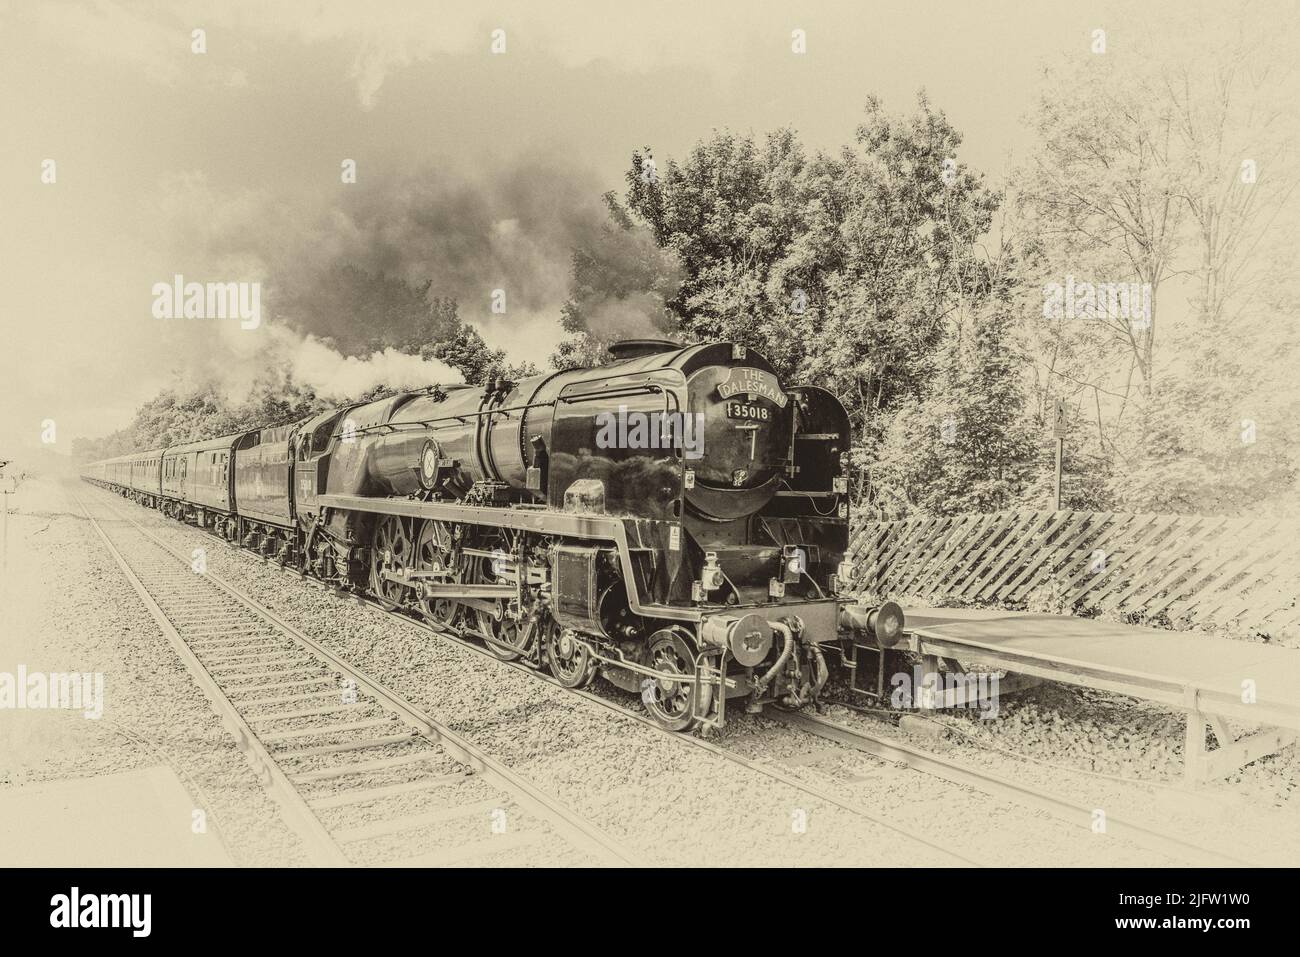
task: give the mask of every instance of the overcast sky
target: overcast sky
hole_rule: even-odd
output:
[[[257,277],[286,228],[304,236],[330,222],[343,198],[339,163],[356,159],[359,185],[419,174],[453,184],[536,163],[571,171],[576,192],[553,199],[567,206],[619,186],[632,149],[651,144],[659,156],[678,156],[715,127],[760,133],[789,123],[810,147],[834,147],[849,140],[867,94],[879,94],[892,112],[910,111],[921,87],[966,136],[962,159],[998,179],[1027,144],[1024,121],[1042,64],[1085,54],[1091,28],[1106,27],[1110,43],[1143,43],[1145,34],[1109,4],[965,2],[723,3],[553,3],[217,2],[120,3],[90,2],[0,3],[0,126],[6,138],[0,157],[0,277],[4,414],[0,419],[0,448],[38,443],[42,420],[55,419],[63,451],[75,435],[100,435],[127,424],[134,409],[167,385],[259,348],[259,335],[227,322],[166,323],[151,315],[152,285],[179,272],[196,279]],[[558,315],[568,250],[535,248],[521,248],[554,274],[521,308],[493,317],[488,294],[460,306],[492,344],[536,362],[558,341]],[[512,219],[509,196],[494,201],[488,230],[508,238]],[[807,54],[791,53],[793,29],[806,30]],[[191,52],[193,29],[206,31],[206,53]],[[56,183],[41,183],[42,162],[56,161]],[[492,54],[492,32],[505,30],[506,53]]]

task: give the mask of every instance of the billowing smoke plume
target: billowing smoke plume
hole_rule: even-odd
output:
[[[596,240],[575,252],[572,295],[565,307],[564,328],[575,337],[564,342],[559,351],[564,362],[589,365],[605,360],[605,347],[614,340],[629,338],[658,338],[671,335],[678,329],[678,317],[667,305],[679,296],[684,276],[683,263],[673,250],[659,247],[650,229],[632,218],[612,194],[605,198],[611,214]]]
[[[343,356],[313,336],[306,336],[285,347],[286,366],[293,381],[311,388],[320,397],[335,400],[358,396],[378,386],[397,388],[416,388],[434,384],[448,384],[464,381],[461,373],[438,361],[398,352],[390,347],[369,357]]]
[[[405,174],[358,165],[355,181],[290,197],[217,188],[199,173],[167,182],[159,215],[166,279],[174,272],[199,281],[260,281],[265,319],[257,331],[224,330],[217,343],[205,334],[172,337],[161,352],[180,378],[236,395],[270,370],[286,370],[293,381],[323,396],[354,396],[378,385],[397,386],[461,381],[459,372],[429,358],[467,326],[513,361],[529,360],[543,367],[563,336],[560,317],[566,302],[581,301],[584,325],[602,339],[663,334],[665,298],[677,289],[647,231],[613,226],[595,175],[562,162],[528,159],[473,170],[438,164]],[[600,263],[596,275],[573,282],[574,253]]]
[[[517,342],[522,331],[545,319],[558,331],[560,309],[568,295],[573,249],[591,245],[607,217],[596,176],[561,163],[530,160],[483,169],[462,169],[441,165],[403,174],[360,165],[355,184],[343,184],[290,201],[261,195],[227,196],[195,176],[174,182],[168,212],[177,228],[172,248],[223,272],[214,278],[259,278],[265,282],[265,302],[272,319],[333,343],[345,355],[367,354],[388,344],[409,350],[420,335],[425,300],[454,300],[460,319],[479,329],[489,341]]]
[[[284,325],[273,325],[251,333],[241,331],[232,325],[218,338],[206,335],[203,358],[195,358],[189,370],[175,369],[181,392],[214,393],[228,405],[236,405],[251,396],[275,389],[273,383],[284,383],[309,392],[330,405],[352,400],[380,386],[395,389],[413,389],[435,384],[450,384],[465,381],[462,373],[439,360],[403,353],[388,347],[367,355],[346,356],[316,336],[306,335]]]
[[[588,331],[594,336],[606,341],[611,341],[628,338],[650,338],[661,337],[671,330],[664,313],[664,301],[662,295],[652,292],[634,292],[624,296],[606,295],[585,307],[584,314]]]

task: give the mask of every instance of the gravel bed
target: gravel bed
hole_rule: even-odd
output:
[[[566,846],[545,823],[529,819],[528,815],[504,800],[494,812],[501,814],[502,830],[494,834],[486,818],[460,818],[411,829],[356,844],[348,849],[350,854],[359,865],[378,864],[444,850],[450,851],[516,832],[539,834],[540,842],[529,849],[535,852],[529,859],[532,863],[548,866],[555,866],[592,863],[588,857]],[[502,852],[502,859],[496,862],[508,866],[525,866],[517,851],[510,849]],[[491,866],[492,862],[484,858],[475,858],[474,863]]]
[[[1152,702],[1100,690],[1046,681],[1040,685],[1005,698],[998,718],[985,722],[969,711],[936,712],[929,714],[984,746],[1030,755],[1063,771],[1089,772],[1153,784],[1182,785],[1185,715]],[[1221,802],[1272,821],[1269,809],[1289,809],[1293,812],[1300,804],[1300,746],[1293,744],[1272,755],[1266,755],[1222,779],[1204,784],[1198,791],[1199,799]],[[1261,636],[1247,629],[1196,629],[1215,639],[1261,642]],[[1271,645],[1300,651],[1300,629],[1285,635],[1275,636]],[[1258,728],[1229,720],[1229,729],[1239,737]],[[855,700],[849,694],[838,694],[840,700]],[[973,670],[979,665],[966,663]]]
[[[1292,800],[1295,764],[1295,747],[1257,762],[1232,777],[1189,791],[1181,786],[1183,717],[1145,702],[1103,692],[1047,683],[1002,699],[999,717],[983,721],[968,711],[928,712],[925,717],[939,738],[898,729],[885,716],[864,714],[842,706],[830,706],[827,716],[842,723],[913,744],[1138,823],[1149,823],[1205,847],[1268,866],[1300,860],[1300,823]],[[1277,781],[1277,787],[1261,788],[1260,781]]]
[[[387,817],[405,817],[435,811],[452,806],[469,805],[494,800],[500,805],[509,803],[509,799],[480,777],[467,776],[463,782],[438,786],[405,794],[391,796],[368,802],[323,809],[319,816],[329,829],[355,827],[376,820],[376,811]],[[311,792],[311,797],[321,797],[333,794],[345,793],[347,789],[330,790],[319,788]],[[417,780],[424,775],[412,775],[410,780]],[[485,817],[490,826],[490,815]]]
[[[53,710],[8,710],[0,713],[0,790],[17,789],[29,784],[95,776],[165,764],[175,771],[197,807],[206,810],[210,839],[221,842],[230,858],[239,865],[301,865],[308,861],[297,838],[281,820],[277,805],[265,794],[248,763],[94,531],[57,486],[40,480],[27,482],[11,498],[4,623],[0,631],[0,670],[12,672],[22,663],[32,671],[102,672],[104,676],[104,716],[90,721],[77,712]]]
[[[1173,866],[1175,860],[1123,841],[1096,834],[1083,821],[1073,825],[1045,812],[1028,809],[963,786],[877,758],[762,716],[745,716],[730,724],[722,741],[749,758],[772,762],[796,778],[873,808],[889,808],[889,819],[914,831],[928,833],[970,858],[992,866],[1042,865],[1047,866]]]

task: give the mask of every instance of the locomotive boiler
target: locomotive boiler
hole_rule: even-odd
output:
[[[816,386],[784,386],[767,359],[737,343],[682,345],[653,339],[616,343],[609,364],[478,386],[440,386],[322,413],[304,422],[235,439],[231,476],[255,474],[242,455],[267,455],[262,436],[272,432],[278,470],[257,488],[258,516],[244,517],[236,494],[234,534],[273,542],[277,556],[341,587],[368,592],[389,607],[405,609],[435,624],[480,638],[495,655],[546,669],[566,687],[585,687],[597,674],[640,697],[652,718],[669,729],[722,725],[730,705],[753,711],[774,700],[792,708],[816,702],[833,667],[855,668],[857,649],[892,644],[903,626],[897,605],[860,609],[840,593],[848,578],[849,492],[845,464],[850,435],[847,414],[834,395]],[[267,498],[276,481],[283,489],[282,507]]]

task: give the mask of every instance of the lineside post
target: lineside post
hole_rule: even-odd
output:
[[[1184,749],[1184,781],[1187,786],[1194,787],[1204,779],[1206,751],[1205,740],[1207,721],[1204,713],[1199,710],[1197,690],[1189,688],[1184,691],[1187,704],[1187,713]]]
[[[938,709],[944,707],[941,677],[939,671],[939,656],[932,654],[922,654],[921,659],[921,680],[915,692],[917,707],[927,710]]]
[[[1062,507],[1062,486],[1063,454],[1064,442],[1067,430],[1066,406],[1064,398],[1056,398],[1053,431],[1055,442],[1054,498],[1054,511],[1060,511]]]

